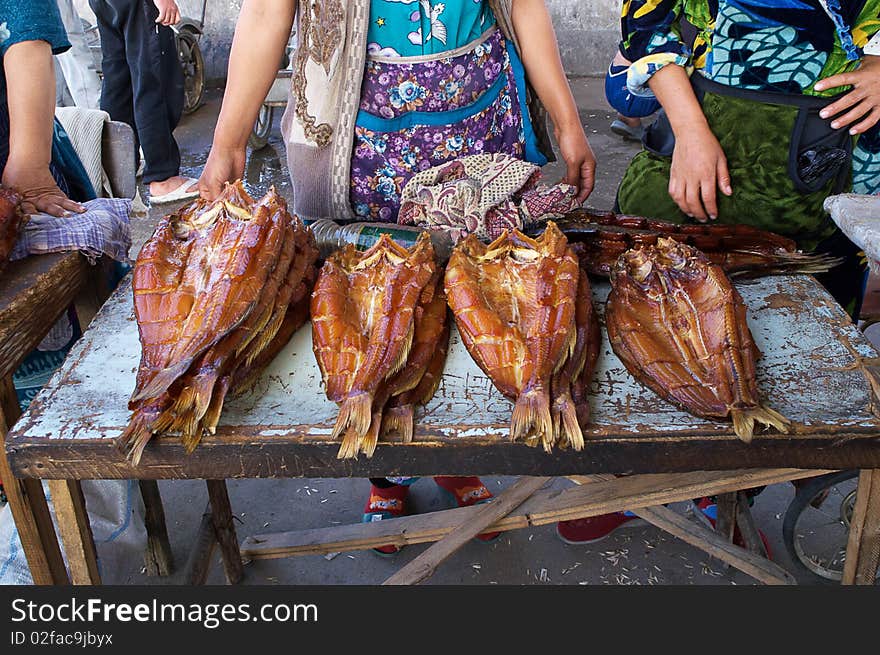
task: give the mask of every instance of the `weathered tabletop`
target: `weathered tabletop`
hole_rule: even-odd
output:
[[[593,426],[586,433],[587,446],[583,452],[559,451],[549,454],[506,439],[512,405],[498,393],[469,356],[454,330],[444,379],[435,397],[418,420],[413,444],[381,443],[373,459],[337,461],[338,444],[328,438],[338,407],[326,399],[312,351],[308,325],[298,332],[251,392],[226,403],[219,430],[188,457],[174,436],[152,440],[138,468],[129,466],[113,443],[128,421],[127,399],[133,387],[140,352],[128,278],[109,300],[66,361],[10,435],[6,447],[15,474],[26,477],[79,479],[100,478],[149,478],[326,477],[448,474],[549,475],[771,468],[880,468],[880,421],[874,414],[874,398],[868,378],[871,374],[863,359],[878,355],[837,304],[810,276],[785,276],[738,285],[749,310],[749,323],[763,356],[758,364],[759,386],[769,404],[795,422],[793,434],[759,433],[750,445],[738,441],[729,424],[701,420],[670,405],[637,383],[613,354],[605,336],[592,392]],[[600,310],[609,287],[604,283],[594,285],[594,298]]]

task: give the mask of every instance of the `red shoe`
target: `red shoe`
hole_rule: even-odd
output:
[[[406,515],[406,500],[409,490],[409,485],[396,485],[386,488],[381,488],[371,485],[370,495],[365,506],[362,522],[367,523],[393,518],[397,518]],[[383,556],[393,555],[400,551],[399,547],[391,545],[371,549],[376,553]]]
[[[639,526],[645,522],[634,515],[630,516],[622,512],[616,512],[597,516],[558,522],[556,528],[559,538],[564,542],[571,545],[581,545],[593,543],[604,539],[620,528],[633,521],[639,521]]]
[[[717,516],[717,504],[708,497],[703,497],[695,506],[698,511],[694,512],[696,516],[713,529],[715,528]],[[738,526],[734,528],[733,543],[739,547],[746,548],[745,542]],[[768,540],[765,534],[759,528],[758,532],[767,553],[768,559],[772,559],[771,550]]]
[[[447,496],[451,496],[458,507],[465,507],[488,502],[493,498],[492,494],[485,486],[478,477],[473,476],[467,477],[435,476],[434,480],[440,488]],[[500,532],[478,534],[476,539],[485,542],[490,542],[500,537]]]

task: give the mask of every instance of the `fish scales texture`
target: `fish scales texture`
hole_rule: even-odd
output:
[[[550,404],[551,378],[571,353],[576,341],[575,318],[575,300],[580,279],[579,261],[554,222],[548,222],[545,233],[535,240],[516,230],[506,232],[487,247],[472,234],[456,248],[450,259],[445,280],[447,297],[465,346],[476,362],[502,394],[515,401],[511,422],[511,436],[514,440],[522,438],[530,445],[542,444],[549,452],[555,440]]]
[[[341,405],[333,431],[333,438],[343,437],[338,458],[355,458],[362,449],[372,455],[379,427],[373,427],[376,410],[374,403],[386,380],[405,366],[414,338],[415,309],[437,268],[433,247],[428,234],[422,234],[413,248],[405,249],[384,234],[368,251],[359,252],[351,245],[331,255],[322,267],[312,295],[311,308],[314,352],[322,374],[328,398]]]
[[[758,352],[748,327],[745,304],[722,270],[696,249],[661,237],[657,245],[628,251],[618,261],[612,275],[612,288],[607,305],[606,320],[609,337],[614,350],[631,374],[659,395],[698,416],[717,419],[732,418],[737,435],[746,442],[752,438],[754,422],[758,421],[786,432],[790,423],[776,412],[761,405],[757,386],[755,363]]]
[[[148,397],[160,394],[189,367],[193,360],[240,325],[254,309],[280,253],[282,227],[272,224],[272,210],[264,203],[247,206],[235,204],[245,192],[231,184],[208,209],[191,216],[184,215],[188,220],[179,222],[175,229],[196,231],[196,235],[181,285],[193,288],[193,309],[179,329],[178,340],[169,357],[170,364],[156,375],[139,396]],[[197,202],[194,206],[200,210],[202,205]]]

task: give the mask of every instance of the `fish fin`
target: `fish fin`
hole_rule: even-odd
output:
[[[749,409],[732,409],[731,414],[734,426],[734,431],[741,440],[747,443],[751,442],[754,432],[754,427],[756,422],[775,428],[783,434],[787,434],[791,426],[791,422],[773,409],[762,406]]]
[[[361,442],[369,429],[372,416],[372,395],[367,393],[361,393],[343,400],[332,435],[333,440],[344,434],[343,440],[337,455],[337,459],[356,459],[359,451]]]
[[[414,407],[410,404],[388,408],[383,415],[382,427],[382,437],[395,433],[400,435],[403,443],[410,443],[413,441],[414,413]]]
[[[155,398],[166,392],[171,385],[182,375],[186,372],[195,357],[191,357],[180,361],[158,372],[146,386],[143,390],[131,398],[131,402],[135,402],[142,401],[149,398]]]
[[[136,411],[129,422],[125,430],[116,440],[116,446],[124,453],[126,458],[134,466],[138,465],[142,456],[144,449],[153,436],[153,432],[150,428],[150,418],[140,411]]]
[[[560,447],[564,449],[569,445],[576,451],[582,451],[585,445],[582,431],[579,424],[576,406],[569,392],[566,391],[557,398],[554,403],[554,430],[555,440]]]
[[[407,361],[411,350],[414,338],[414,330],[415,322],[411,321],[405,341],[404,345],[393,365],[384,379],[389,379],[403,368]]]
[[[381,430],[382,420],[382,411],[377,411],[372,414],[371,423],[369,429],[361,442],[360,451],[365,454],[368,458],[372,457],[376,449],[378,443]]]
[[[547,453],[552,452],[554,437],[553,425],[550,410],[550,404],[547,392],[543,387],[534,387],[521,394],[517,399],[512,415],[510,432],[512,440],[525,439],[528,445],[537,445],[538,439]]]
[[[205,428],[212,435],[216,433],[216,429],[221,415],[224,401],[229,389],[229,385],[232,378],[228,375],[220,379],[213,391],[208,408],[203,417],[203,424]]]
[[[254,361],[270,344],[275,337],[285,317],[285,313],[278,313],[271,321],[261,332],[254,347],[250,349],[243,366],[250,367]]]

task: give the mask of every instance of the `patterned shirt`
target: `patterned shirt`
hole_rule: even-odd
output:
[[[625,0],[622,9],[622,36],[621,51],[633,64],[628,72],[627,87],[636,95],[651,96],[647,81],[665,65],[678,64],[690,70],[697,69],[705,76],[719,83],[740,88],[831,97],[841,92],[840,88],[817,92],[813,86],[821,79],[857,68],[863,55],[862,49],[880,29],[880,0]],[[853,190],[857,193],[880,194],[880,127],[879,123],[859,137],[853,155]],[[688,47],[682,37],[681,23],[684,19],[698,30],[692,47]]]
[[[440,54],[464,46],[479,37],[496,22],[486,0],[449,0],[442,2],[431,0],[372,0],[370,25],[367,38],[369,54],[387,57],[404,57]]]
[[[812,88],[819,79],[855,69],[862,55],[861,49],[880,28],[880,0],[625,0],[622,11],[622,54],[635,63],[627,80],[632,92],[647,94],[646,83],[654,73],[671,63],[699,69],[706,77],[725,85],[759,90],[829,96],[838,93],[839,88],[818,92]],[[697,34],[692,48],[687,46],[680,35],[683,18],[696,28]]]

